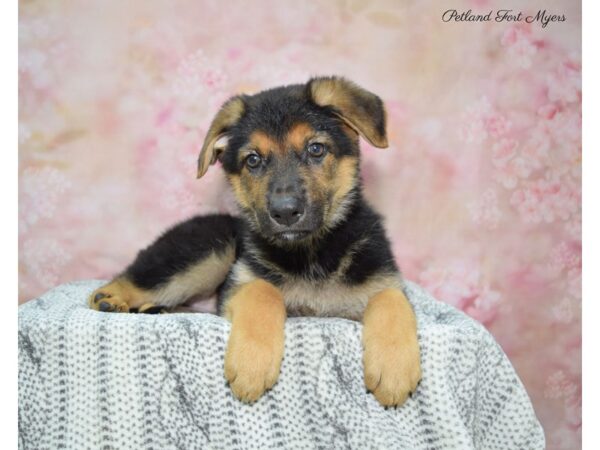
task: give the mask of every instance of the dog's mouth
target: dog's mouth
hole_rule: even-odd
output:
[[[305,230],[288,230],[284,231],[273,234],[278,239],[283,241],[290,242],[299,241],[311,235],[313,231]]]

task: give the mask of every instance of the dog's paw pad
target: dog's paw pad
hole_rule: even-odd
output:
[[[92,309],[103,312],[129,312],[129,306],[127,301],[123,297],[118,288],[114,287],[111,283],[93,292],[89,299],[89,305]]]

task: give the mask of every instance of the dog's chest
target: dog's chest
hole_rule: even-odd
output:
[[[278,286],[282,292],[289,316],[314,316],[339,317],[354,320],[361,320],[369,299],[385,288],[392,287],[399,287],[399,282],[386,278],[377,277],[356,285],[349,285],[338,277],[333,276],[329,279],[318,281],[294,278],[287,279]]]
[[[288,279],[279,286],[282,292],[289,316],[326,316],[341,317],[360,321],[368,300],[368,295],[360,289],[350,287],[345,285],[338,280],[313,281],[301,279]]]
[[[351,284],[347,283],[339,273],[334,273],[327,277],[314,279],[280,273],[281,279],[274,284],[281,290],[287,310],[289,316],[306,316],[339,317],[354,320],[361,320],[369,299],[383,290],[389,288],[402,289],[401,277],[397,274],[373,276],[361,283]],[[234,266],[231,274],[234,285],[239,285],[250,282],[258,278],[243,261],[238,261]]]

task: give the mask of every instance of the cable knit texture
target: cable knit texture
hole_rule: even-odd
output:
[[[86,298],[102,282],[82,281],[63,285],[19,307],[19,448],[24,449],[265,449],[269,448],[376,449],[544,449],[544,435],[523,386],[505,354],[484,327],[452,307],[437,301],[413,283],[407,283],[406,293],[417,314],[423,378],[415,394],[401,407],[384,409],[364,387],[361,342],[361,324],[342,319],[296,318],[287,320],[285,354],[279,382],[252,406],[239,402],[232,395],[223,375],[223,357],[231,324],[215,315],[182,313],[155,316],[96,312],[87,308]]]

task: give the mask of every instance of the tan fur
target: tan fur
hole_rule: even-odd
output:
[[[331,316],[347,318],[353,320],[363,320],[363,333],[365,384],[383,406],[401,405],[416,387],[421,377],[419,345],[417,339],[416,320],[412,307],[401,290],[401,281],[398,275],[377,275],[356,286],[348,286],[340,276],[352,262],[352,249],[342,261],[338,270],[324,281],[313,281],[288,277],[279,287],[287,311],[290,316],[300,315]],[[244,262],[236,262],[233,269],[233,279],[236,284],[251,284],[260,280]]]
[[[167,285],[153,292],[152,302],[157,305],[172,307],[181,303],[193,296],[206,297],[213,294],[225,278],[235,258],[235,249],[232,244],[222,252],[214,253],[171,278]]]
[[[269,176],[261,177],[257,180],[253,179],[248,173],[242,175],[243,180],[246,181],[244,185],[246,189],[247,195],[251,195],[253,208],[257,210],[263,211],[267,209],[267,203],[268,189],[270,178]]]
[[[358,158],[350,156],[346,156],[337,161],[337,165],[335,170],[335,174],[331,177],[332,182],[330,187],[332,195],[331,205],[325,218],[326,223],[331,227],[342,220],[345,215],[348,199],[347,195],[356,185],[358,181]]]
[[[248,283],[259,278],[254,273],[242,260],[237,260],[232,268],[232,273],[231,275],[235,286],[236,285],[240,285]]]
[[[384,148],[388,146],[387,137],[379,133],[373,123],[372,117],[369,116],[366,111],[357,104],[357,99],[369,101],[374,95],[347,80],[338,78],[334,79],[326,78],[320,78],[312,81],[310,86],[312,99],[317,104],[321,106],[332,106],[339,112],[339,116],[348,125],[359,133],[373,145],[380,148]]]
[[[286,148],[293,148],[299,150],[303,150],[307,142],[315,133],[314,129],[310,125],[306,123],[300,122],[292,127],[288,133],[286,137]]]
[[[283,281],[279,287],[282,293],[287,311],[290,316],[312,315],[317,316],[340,317],[352,320],[360,320],[370,299],[379,292],[388,288],[401,288],[401,282],[398,275],[379,274],[371,277],[364,282],[356,285],[348,285],[343,278],[343,274],[352,261],[353,251],[357,251],[359,243],[356,249],[351,250],[341,262],[337,271],[329,276],[324,280],[310,280],[300,277],[287,276],[281,272],[279,268],[271,264],[271,270],[283,276]],[[240,284],[251,282],[259,279],[244,262],[239,261],[234,264],[232,275],[235,283]],[[268,262],[254,254],[263,264],[269,266]],[[319,266],[312,267],[315,272],[319,272]]]
[[[250,209],[249,197],[247,197],[247,193],[243,187],[241,177],[240,175],[228,174],[227,178],[232,188],[233,192],[241,207],[245,209]]]
[[[416,319],[410,303],[399,289],[386,289],[373,296],[369,301],[363,317],[363,332],[362,339],[364,350],[363,356],[365,383],[367,387],[381,404],[385,406],[402,405],[409,395],[416,387],[421,377],[419,346],[417,339]]]
[[[370,297],[383,289],[392,286],[400,286],[400,282],[395,277],[383,276],[374,276],[362,283],[355,285],[349,285],[337,276],[330,277],[323,281],[315,282],[300,278],[287,281],[281,287],[285,300],[286,308],[291,316],[312,315],[322,317],[340,317],[352,320],[361,320]]]
[[[217,161],[219,154],[223,149],[215,146],[218,140],[224,136],[227,129],[237,122],[243,114],[245,108],[242,99],[238,97],[234,97],[225,104],[217,114],[211,124],[206,136],[199,156],[198,163],[197,177],[199,178],[205,174],[209,166]]]
[[[335,176],[332,181],[333,181],[332,192],[333,190],[333,204],[334,206],[339,203],[342,198],[346,196],[351,189],[357,184],[358,164],[358,158],[349,156],[345,156],[337,161],[337,164]]]
[[[171,278],[168,284],[152,290],[143,290],[137,287],[130,281],[122,277],[116,279],[93,292],[89,300],[90,306],[98,311],[101,302],[107,302],[112,305],[115,312],[128,312],[131,308],[150,307],[149,305],[172,307],[182,303],[192,296],[206,296],[211,295],[225,278],[235,258],[235,250],[233,244],[222,252],[214,253]],[[98,301],[93,300],[95,296],[100,293],[106,296]]]
[[[306,188],[312,202],[324,204],[324,214],[323,216],[326,227],[331,228],[344,218],[348,206],[352,199],[348,194],[356,185],[359,181],[358,174],[358,158],[354,156],[344,156],[338,159],[328,153],[320,166],[311,168],[305,168],[300,171],[305,182]]]
[[[270,177],[268,176],[264,176],[257,179],[247,172],[243,172],[240,177],[241,181],[242,191],[239,196],[250,205],[251,209],[258,211],[262,211],[266,210],[267,204],[267,194]]]
[[[240,158],[244,159],[251,150],[257,151],[261,156],[266,157],[273,153],[275,153],[281,156],[287,151],[294,149],[299,151],[303,151],[309,139],[315,135],[315,130],[307,123],[301,122],[292,126],[285,138],[283,143],[278,142],[273,138],[263,131],[259,130],[252,132],[249,138],[249,143],[246,147],[248,151],[240,151]]]
[[[278,378],[284,349],[284,329],[286,314],[281,292],[276,287],[264,280],[256,280],[245,284],[236,289],[234,294],[225,303],[225,315],[232,323],[224,364],[225,375],[235,396],[246,403],[256,401],[264,392],[275,384]]]
[[[147,303],[140,306],[139,307],[138,311],[139,313],[143,313],[150,309],[151,309],[158,306],[152,303]]]
[[[109,303],[112,307],[112,311],[119,312],[129,312],[129,308],[136,308],[144,304],[151,302],[152,292],[140,289],[128,280],[122,277],[119,277],[102,287],[93,292],[89,298],[89,304],[92,309],[99,310],[100,303],[105,302]],[[106,296],[98,301],[95,300],[96,294],[102,294]]]
[[[232,187],[235,196],[242,208],[249,210],[264,210],[266,206],[267,191],[270,178],[268,174],[258,178],[249,173],[247,170],[243,170],[239,175],[229,174],[228,179]],[[275,152],[280,153],[282,150],[275,140],[262,131],[254,131],[249,138],[249,142],[239,153],[240,161],[244,160],[248,155],[254,152],[258,153],[264,158]]]
[[[264,132],[259,130],[251,133],[249,140],[249,148],[256,150],[262,157],[268,157],[272,152],[277,152],[281,153],[281,149],[277,142]]]

